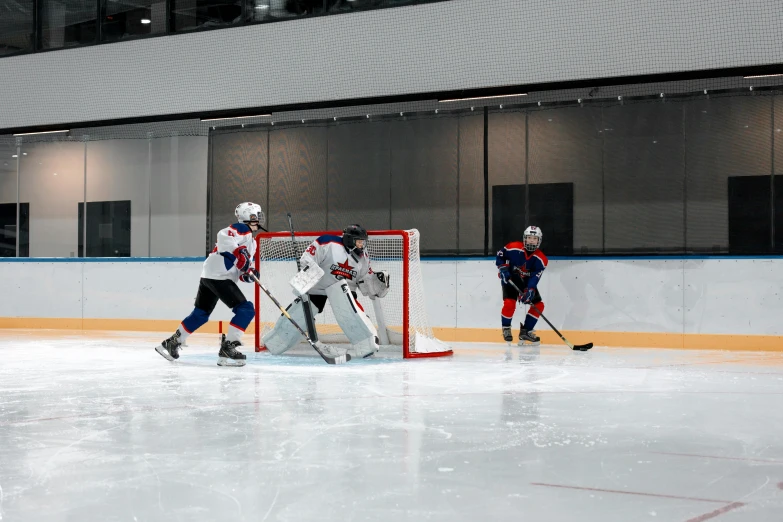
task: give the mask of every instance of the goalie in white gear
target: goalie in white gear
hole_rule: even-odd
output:
[[[389,291],[389,275],[385,272],[372,272],[368,256],[364,249],[368,236],[366,230],[359,225],[350,225],[343,230],[342,236],[326,235],[318,237],[306,250],[299,261],[301,269],[291,281],[294,291],[300,296],[306,293],[318,313],[322,312],[328,298],[338,323],[351,344],[357,357],[369,357],[377,352],[379,342],[376,329],[357,300],[357,288],[363,295],[373,298],[383,298]],[[273,329],[264,336],[263,343],[271,353],[280,355],[304,339],[285,317],[281,315]],[[297,324],[305,324],[305,313],[301,297],[297,297],[286,309]]]
[[[241,281],[251,283],[258,274],[253,265],[256,248],[256,243],[252,235],[264,224],[264,214],[260,206],[254,203],[246,202],[238,205],[235,210],[236,223],[218,232],[215,247],[204,262],[194,308],[190,315],[184,319],[176,332],[156,347],[156,351],[169,361],[173,361],[179,357],[179,350],[189,336],[208,321],[219,299],[234,312],[227,334],[222,336],[217,365],[224,366],[244,366],[246,356],[238,351],[243,333],[255,315],[254,305],[247,300],[236,282]]]

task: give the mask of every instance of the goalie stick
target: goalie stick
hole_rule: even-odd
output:
[[[540,313],[540,316],[563,341],[563,342],[573,350],[578,351],[588,351],[593,347],[593,343],[588,343],[581,345],[575,345],[568,341],[554,325],[547,319],[543,313]],[[512,285],[517,291],[520,297],[524,293],[517,286],[513,281],[509,279],[508,283]]]
[[[255,282],[261,289],[273,302],[280,310],[282,313],[305,338],[306,340],[317,353],[329,364],[342,364],[351,360],[350,354],[345,353],[345,354],[334,357],[325,354],[309,336],[296,322],[282,306],[279,302],[254,274],[251,274]]]
[[[313,341],[318,341],[318,337],[310,304],[309,296],[306,293],[301,296],[306,325],[309,336]],[[292,220],[292,215],[288,211],[287,216],[289,223],[289,227],[291,234],[291,239],[294,250],[294,252],[297,268],[297,272],[301,270],[299,255]]]

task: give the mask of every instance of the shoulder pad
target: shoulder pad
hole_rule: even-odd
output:
[[[509,243],[504,247],[507,250],[525,250],[524,247],[523,243],[519,241],[513,241]]]
[[[533,254],[533,257],[536,257],[541,260],[542,263],[545,268],[548,264],[548,259],[546,255],[540,250],[536,250]]]
[[[229,228],[233,230],[237,233],[241,235],[249,234],[252,233],[252,232],[249,226],[244,223],[236,223],[232,225]]]
[[[337,243],[342,244],[342,239],[340,236],[332,235],[324,235],[317,238],[316,241],[319,245],[324,245],[330,243]]]

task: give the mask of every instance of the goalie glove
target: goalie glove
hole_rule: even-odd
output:
[[[300,296],[306,294],[311,288],[317,284],[324,275],[324,271],[316,264],[311,264],[307,263],[290,281],[290,283],[293,288],[295,293]]]
[[[357,283],[359,289],[363,295],[372,298],[382,298],[389,292],[390,278],[389,272],[379,271],[377,272],[371,272],[366,275],[365,278]]]

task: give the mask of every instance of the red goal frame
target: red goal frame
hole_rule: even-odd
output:
[[[453,355],[453,349],[435,352],[414,352],[410,350],[410,309],[409,305],[410,293],[410,249],[411,233],[406,230],[373,230],[368,232],[368,236],[401,236],[403,248],[402,256],[403,304],[402,318],[403,322],[402,334],[403,340],[403,358],[427,358],[448,356]],[[261,346],[260,335],[260,307],[256,305],[260,301],[262,293],[258,285],[255,285],[255,351],[262,351],[266,349]],[[263,232],[256,235],[255,239],[256,243],[255,263],[256,269],[260,271],[260,249],[259,244],[261,239],[291,237],[291,232]],[[333,235],[342,236],[342,231],[308,231],[296,232],[296,236],[310,236]]]

